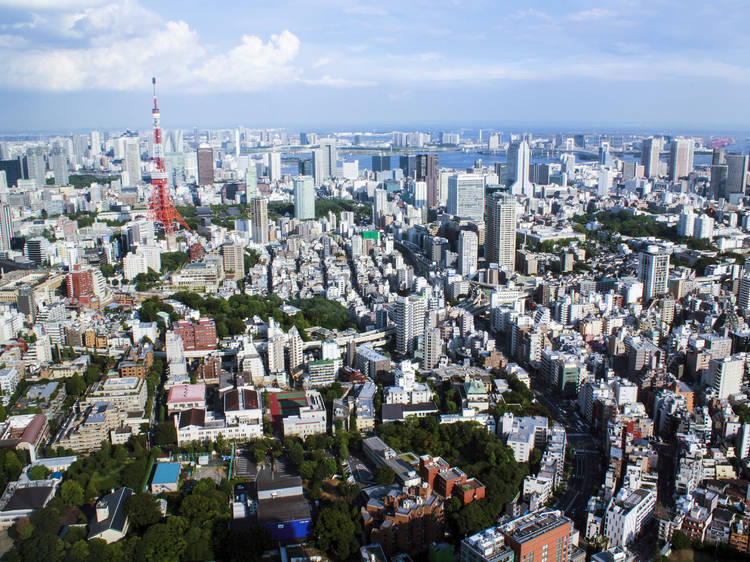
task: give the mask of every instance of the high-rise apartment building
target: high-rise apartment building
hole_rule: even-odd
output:
[[[448,177],[448,198],[447,211],[449,214],[479,223],[483,222],[484,218],[484,176],[477,174],[454,174]]]
[[[432,369],[438,364],[442,349],[442,336],[439,328],[429,328],[425,328],[423,348],[423,356],[421,366],[422,370],[424,371]]]
[[[643,140],[642,145],[641,163],[643,164],[645,177],[653,178],[659,176],[661,143],[661,138],[656,138],[653,137]]]
[[[296,219],[300,220],[315,219],[315,189],[313,177],[308,176],[297,176],[293,179],[294,193],[294,215]]]
[[[500,267],[515,272],[516,225],[517,227],[516,204],[515,197],[507,193],[495,193],[489,198],[487,208],[487,229],[485,239],[485,258],[490,263],[497,263]]]
[[[244,276],[244,250],[242,246],[228,243],[221,246],[221,250],[223,262],[223,268],[226,276],[235,279],[242,279]]]
[[[474,275],[477,269],[478,249],[478,238],[476,233],[472,231],[462,230],[459,235],[458,246],[459,260],[459,273],[463,276],[468,277]]]
[[[680,178],[686,177],[693,169],[693,141],[690,139],[674,139],[671,145],[668,167],[668,176],[670,180],[675,181]]]
[[[656,246],[649,246],[639,254],[639,264],[638,275],[639,279],[643,284],[643,295],[644,299],[649,299],[667,292],[669,272],[670,255],[662,249]]]
[[[125,139],[124,164],[124,170],[127,174],[127,185],[132,186],[136,186],[142,184],[141,171],[140,146],[138,138],[129,137]]]
[[[427,186],[427,204],[429,208],[436,208],[439,204],[439,179],[438,166],[439,162],[437,154],[419,154],[416,159],[416,176],[417,180],[426,182]]]
[[[732,395],[740,393],[745,367],[745,362],[742,357],[734,356],[730,356],[719,359],[711,359],[709,366],[709,377],[711,385],[717,393],[717,398],[722,400],[728,398]]]
[[[250,201],[257,196],[257,170],[255,165],[252,161],[245,172],[245,189],[246,201],[249,206]]]
[[[52,154],[50,159],[51,167],[53,171],[55,183],[56,186],[61,186],[68,185],[69,178],[68,163],[67,156],[64,149],[59,146],[55,146],[52,151]]]
[[[198,185],[202,186],[214,184],[214,161],[213,150],[210,146],[202,145],[197,150],[198,181]]]
[[[12,206],[3,202],[0,206],[0,252],[8,252],[11,248],[11,241],[13,234],[12,211]]]
[[[254,242],[258,244],[267,244],[269,240],[267,202],[266,198],[256,197],[251,200],[250,205],[250,215],[252,226],[252,237]]]
[[[264,162],[267,170],[266,174],[270,181],[280,181],[282,176],[281,169],[281,153],[275,152],[264,153]]]
[[[40,188],[44,187],[46,180],[46,174],[45,151],[41,146],[27,148],[25,172],[26,179],[34,180],[37,187]]]
[[[395,309],[396,335],[396,351],[402,355],[411,354],[416,347],[419,336],[423,334],[424,330],[426,306],[425,298],[414,295],[406,297],[400,295],[397,299]]]

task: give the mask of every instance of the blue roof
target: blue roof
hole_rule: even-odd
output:
[[[155,472],[152,480],[152,484],[161,484],[176,483],[178,480],[180,469],[180,463],[157,463]]]

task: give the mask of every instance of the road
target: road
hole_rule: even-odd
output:
[[[573,470],[567,488],[557,501],[556,507],[563,510],[571,517],[585,511],[594,486],[601,484],[604,476],[603,457],[594,438],[588,433],[580,430],[581,426],[585,429],[588,425],[579,422],[562,408],[560,400],[544,393],[534,385],[533,391],[538,401],[548,409],[554,420],[564,426],[566,430],[568,444],[574,448],[575,452]]]

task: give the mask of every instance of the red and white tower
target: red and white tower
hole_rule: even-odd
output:
[[[168,185],[163,153],[162,138],[160,126],[160,112],[158,108],[155,86],[156,82],[155,76],[152,81],[154,93],[154,106],[152,112],[153,119],[154,137],[152,157],[154,164],[154,169],[151,174],[151,182],[153,189],[150,197],[148,218],[162,225],[169,245],[175,231],[175,222],[187,230],[191,230],[184,219],[175,208]]]

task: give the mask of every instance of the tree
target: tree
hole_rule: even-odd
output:
[[[671,544],[675,550],[692,549],[692,541],[686,534],[681,531],[675,530],[672,535]]]
[[[314,527],[316,540],[319,547],[334,558],[340,560],[349,560],[360,547],[357,539],[358,530],[350,514],[346,503],[340,501],[322,509],[317,519]]]
[[[125,509],[131,524],[136,528],[142,530],[160,521],[161,517],[161,513],[158,502],[150,493],[145,492],[141,492],[130,497],[125,505]]]
[[[185,550],[187,545],[184,536],[188,528],[188,522],[182,517],[172,515],[166,522],[149,527],[138,546],[136,555],[138,559],[156,562],[178,561]]]
[[[84,374],[85,383],[88,385],[91,385],[99,381],[101,376],[101,372],[99,368],[95,365],[90,365],[86,370]]]
[[[61,497],[65,505],[73,507],[82,505],[84,501],[84,491],[81,485],[76,480],[66,480],[61,487]]]
[[[378,467],[375,473],[375,479],[378,484],[385,485],[393,484],[395,481],[396,475],[393,469],[386,465],[382,465]]]
[[[154,443],[158,446],[162,447],[164,446],[175,445],[177,442],[177,437],[175,425],[172,421],[157,424],[154,434]]]
[[[226,454],[227,450],[228,450],[228,446],[227,442],[222,433],[219,433],[216,439],[214,448],[217,453],[221,455]]]
[[[69,396],[80,396],[86,389],[86,384],[83,377],[78,374],[76,374],[66,380],[65,384],[66,394]]]
[[[48,477],[49,471],[45,466],[41,465],[35,465],[29,469],[28,474],[29,478],[34,481],[38,480],[42,480]]]

